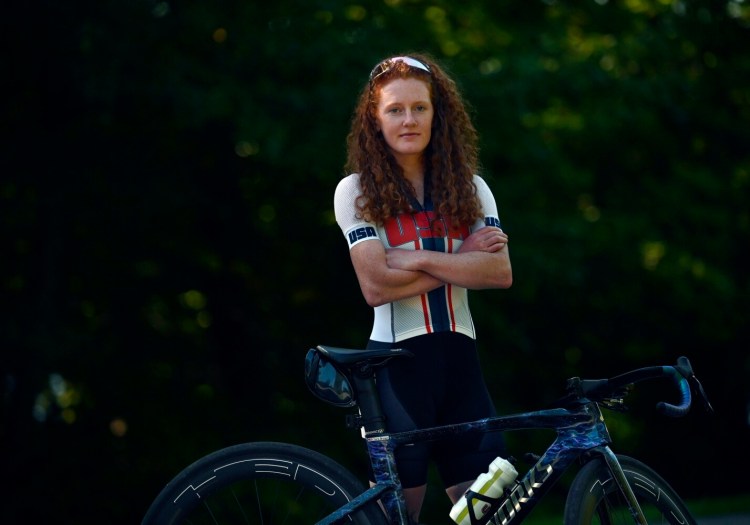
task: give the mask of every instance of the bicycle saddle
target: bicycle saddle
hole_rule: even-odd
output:
[[[392,358],[401,357],[413,357],[412,353],[404,349],[354,349],[340,348],[324,345],[318,345],[316,349],[326,356],[331,362],[350,368],[360,368],[366,366],[377,368],[383,366],[386,362]]]

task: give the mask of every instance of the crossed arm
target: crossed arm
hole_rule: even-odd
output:
[[[497,288],[509,288],[512,283],[512,273],[507,243],[508,236],[498,228],[485,226],[465,239],[457,253],[446,253],[423,250],[385,249],[382,243],[374,241],[363,242],[353,247],[350,253],[353,265],[366,301],[371,306],[378,306],[390,302],[426,293],[447,283],[470,289]]]

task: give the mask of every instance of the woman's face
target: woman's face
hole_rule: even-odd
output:
[[[431,127],[434,113],[428,83],[415,78],[396,78],[381,87],[376,113],[377,123],[389,148],[400,163],[411,156],[421,156],[430,141],[431,135]]]

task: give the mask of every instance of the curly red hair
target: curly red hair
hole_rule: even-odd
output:
[[[416,78],[428,84],[434,109],[430,143],[424,152],[425,166],[431,177],[431,196],[437,212],[456,226],[470,225],[483,216],[473,179],[478,170],[478,137],[463,100],[455,83],[434,60],[423,54],[408,55],[428,66],[430,73],[397,60],[392,67],[374,78],[362,90],[355,108],[347,141],[346,173],[359,173],[362,193],[357,202],[359,216],[371,222],[381,224],[387,219],[402,213],[413,211],[408,196],[414,194],[414,189],[403,175],[403,171],[390,151],[377,125],[376,112],[381,87],[395,78]]]

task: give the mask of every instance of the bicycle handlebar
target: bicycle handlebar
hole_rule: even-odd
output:
[[[691,391],[687,378],[682,375],[675,367],[665,367],[665,375],[670,375],[680,391],[681,400],[679,405],[675,405],[665,402],[658,402],[656,406],[657,410],[663,414],[670,417],[681,417],[687,414],[690,408],[692,400]]]
[[[707,411],[712,413],[713,409],[700,383],[693,372],[689,359],[683,356],[679,358],[675,366],[657,366],[638,369],[609,379],[597,380],[581,380],[579,386],[581,395],[590,398],[595,401],[600,401],[614,394],[619,398],[629,385],[649,379],[664,377],[671,378],[680,392],[680,402],[676,405],[665,402],[659,402],[656,406],[657,410],[668,417],[681,417],[687,414],[692,404],[692,390],[694,389],[703,402]]]

